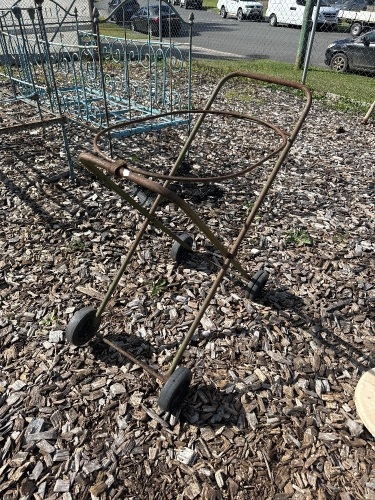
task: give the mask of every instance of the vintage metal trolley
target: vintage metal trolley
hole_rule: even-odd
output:
[[[179,407],[188,392],[192,377],[191,371],[182,365],[183,356],[193,337],[206,311],[229,269],[234,268],[245,282],[245,294],[253,301],[259,296],[268,279],[268,271],[261,269],[251,276],[243,267],[237,258],[238,251],[291,147],[295,141],[311,106],[311,95],[307,86],[273,77],[243,72],[233,72],[222,78],[213,91],[203,109],[171,111],[163,114],[138,118],[102,130],[95,136],[93,151],[80,154],[79,160],[87,169],[141,214],[145,218],[123,260],[122,264],[99,307],[85,307],[76,312],[67,326],[66,339],[75,346],[83,345],[96,335],[105,343],[158,379],[162,386],[158,402],[161,410],[172,411]],[[166,201],[178,207],[222,256],[221,267],[208,293],[197,312],[167,371],[157,370],[99,333],[103,313],[121,280],[149,225],[152,224],[174,240],[171,253],[172,258],[179,263],[188,258],[193,249],[193,237],[189,234],[176,234],[155,215],[161,203]],[[171,189],[171,184],[197,183],[206,184],[237,180],[257,168],[267,164],[266,180],[234,241],[227,247],[184,198]],[[189,155],[195,139],[199,136],[199,131],[209,117],[234,120],[240,120],[244,127],[250,124],[276,137],[269,151],[262,150],[261,156],[234,170],[230,168],[207,174],[198,169],[193,174],[181,175],[182,165]],[[152,122],[156,131],[166,114],[169,118],[185,116],[190,129],[175,162],[167,172],[154,171],[132,163],[132,158],[114,159],[112,147],[108,147],[108,142],[131,136],[131,130]],[[227,85],[237,80],[252,82],[302,94],[301,107],[293,124],[288,123],[288,130],[258,117],[236,111],[216,109],[215,105],[219,94]],[[149,209],[117,183],[110,176],[121,177],[123,182],[141,188],[155,197]],[[106,143],[110,153],[103,152],[102,143]],[[133,141],[141,141],[138,135]]]

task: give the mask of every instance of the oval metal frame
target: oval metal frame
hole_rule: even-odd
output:
[[[286,145],[289,135],[288,133],[272,123],[253,116],[232,111],[205,109],[193,109],[191,110],[177,110],[150,116],[138,118],[124,122],[115,124],[99,131],[94,137],[93,146],[94,151],[100,156],[110,162],[114,161],[110,156],[100,149],[99,142],[102,137],[109,134],[116,129],[130,127],[135,124],[143,123],[152,120],[186,114],[190,115],[195,114],[227,116],[256,123],[274,131],[281,139],[280,144],[260,160],[243,169],[231,173],[218,176],[199,177],[183,177],[175,175],[170,175],[153,172],[133,166],[125,161],[127,169],[134,173],[152,178],[170,181],[176,181],[186,183],[200,183],[219,182],[236,178],[242,176],[258,167],[282,151]]]

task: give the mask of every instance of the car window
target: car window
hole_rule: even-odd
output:
[[[159,13],[159,7],[157,6],[150,6],[149,10],[151,15],[158,15]],[[171,10],[168,6],[164,5],[162,5],[161,8],[162,15],[170,15],[168,14],[172,11]]]

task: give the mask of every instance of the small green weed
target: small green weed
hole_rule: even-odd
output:
[[[288,232],[285,240],[285,244],[290,246],[294,245],[295,246],[310,246],[313,244],[313,240],[306,229],[300,229],[296,230],[292,230]]]
[[[43,326],[51,326],[56,322],[57,318],[56,312],[54,310],[44,316],[39,322],[40,325]]]
[[[164,293],[167,283],[167,280],[163,279],[155,281],[151,283],[150,282],[151,288],[151,296],[154,297],[158,296],[163,293]]]
[[[66,249],[68,253],[72,253],[80,251],[83,251],[86,247],[85,243],[79,238],[72,238],[72,239],[69,243],[67,248],[66,246]]]

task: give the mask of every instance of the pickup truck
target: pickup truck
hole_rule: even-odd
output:
[[[350,27],[350,32],[352,36],[356,37],[360,35],[362,31],[371,29],[375,28],[375,11],[358,11],[358,12],[343,10],[338,11],[338,20],[341,25],[344,21],[348,23]]]
[[[222,18],[231,17],[235,17],[240,21],[246,19],[254,19],[261,20],[263,17],[263,4],[257,1],[245,0],[218,0],[217,7],[220,11],[220,15]]]

